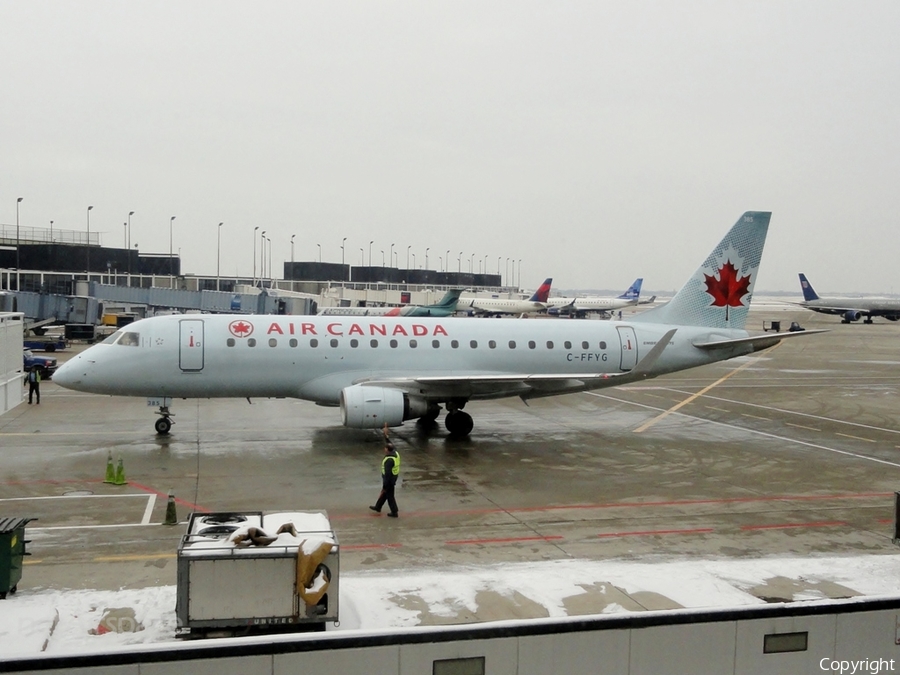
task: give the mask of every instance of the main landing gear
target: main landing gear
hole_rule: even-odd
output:
[[[464,437],[470,434],[473,428],[474,424],[472,417],[467,413],[463,412],[462,408],[465,406],[466,401],[457,402],[451,401],[446,404],[447,410],[447,414],[445,418],[445,426],[452,437]]]

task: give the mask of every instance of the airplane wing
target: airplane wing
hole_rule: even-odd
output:
[[[430,376],[360,380],[356,384],[399,388],[431,400],[445,400],[455,398],[482,400],[518,396],[524,400],[561,394],[605,388],[655,377],[653,367],[678,329],[671,329],[657,343],[636,365],[632,370],[622,373],[542,374],[475,375]]]

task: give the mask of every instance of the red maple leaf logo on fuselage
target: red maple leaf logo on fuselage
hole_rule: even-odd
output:
[[[728,308],[744,306],[742,298],[749,293],[751,274],[739,278],[737,268],[728,260],[718,270],[718,279],[714,276],[704,274],[706,286],[706,292],[710,294],[713,299],[711,306],[726,307],[726,321],[728,317]]]

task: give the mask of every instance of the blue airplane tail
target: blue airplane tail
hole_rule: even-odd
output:
[[[668,303],[637,315],[631,320],[637,322],[662,323],[677,325],[740,329],[744,328],[760,263],[771,216],[771,212],[745,212],[684,285]]]
[[[528,301],[545,303],[548,300],[552,282],[552,278],[547,278],[529,299]]]
[[[640,296],[641,289],[643,278],[638,278],[624,293],[616,298],[631,301],[638,301]]]
[[[800,283],[804,299],[806,302],[817,300],[819,299],[819,297],[803,273],[799,274]]]

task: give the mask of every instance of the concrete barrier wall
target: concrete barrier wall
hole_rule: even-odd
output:
[[[871,600],[775,605],[703,612],[682,611],[410,629],[379,633],[336,632],[237,639],[202,640],[146,646],[143,650],[110,652],[87,656],[70,655],[2,661],[0,656],[0,672],[108,673],[118,675],[173,675],[188,672],[198,675],[281,675],[322,672],[350,675],[417,675],[433,673],[435,660],[472,659],[465,669],[450,672],[476,673],[483,659],[485,675],[545,675],[549,673],[616,675],[786,674],[851,672],[854,667],[856,674],[900,671],[900,646],[898,642],[900,598]],[[800,638],[807,648],[779,653],[765,653],[766,636]]]

